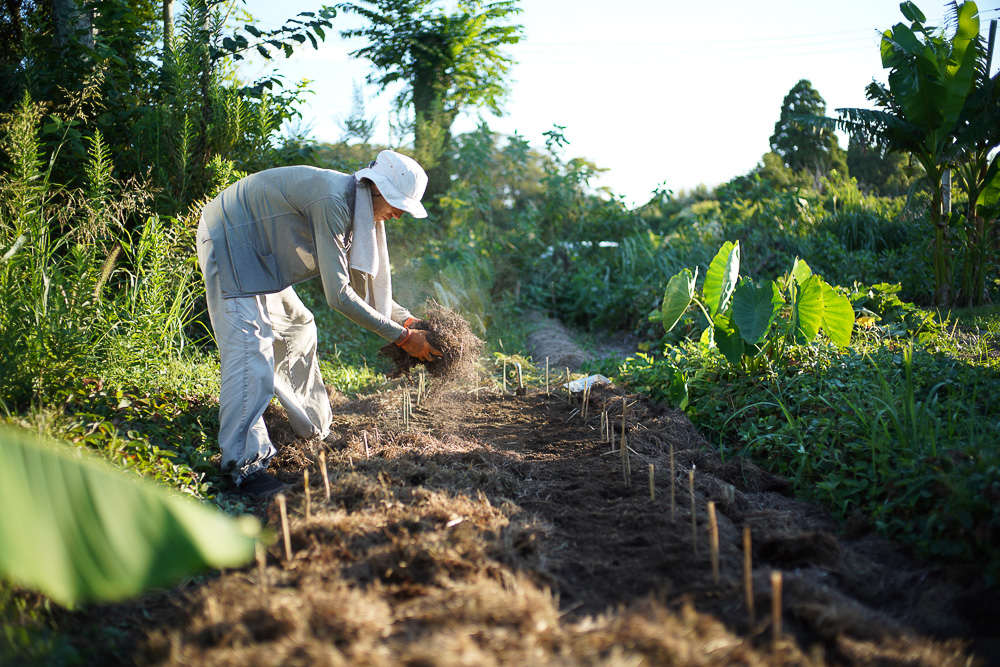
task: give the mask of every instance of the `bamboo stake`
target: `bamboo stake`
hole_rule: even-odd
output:
[[[321,470],[324,482],[325,494],[327,502],[331,501],[331,496],[328,472],[326,462],[325,451],[320,451],[320,462]]]
[[[609,438],[611,447],[611,451],[614,452],[615,450],[615,441],[614,424],[609,421]]]
[[[263,543],[259,539],[255,541],[255,553],[258,566],[259,577],[259,590],[261,607],[266,609],[268,607],[267,600],[266,559]]]
[[[655,491],[654,470],[654,466],[651,462],[648,466],[650,500],[655,502]]]
[[[743,530],[744,570],[744,587],[749,619],[751,626],[755,624],[755,614],[752,575],[751,529],[749,525],[744,525]]]
[[[545,371],[546,393],[546,397],[550,396],[550,390],[549,367],[549,357],[546,357],[545,362]]]
[[[675,522],[676,492],[675,462],[674,451],[674,446],[672,441],[670,444],[670,501],[671,523]]]
[[[708,505],[710,540],[710,553],[713,581],[715,584],[719,584],[720,579],[719,564],[719,540],[715,501],[709,501]]]
[[[626,397],[622,396],[622,447],[626,446],[625,445],[625,398]]]
[[[689,472],[690,509],[691,516],[692,532],[694,540],[694,555],[698,554],[697,533],[696,512],[694,486],[695,470],[695,465]]]
[[[286,499],[284,495],[279,493],[276,497],[279,507],[282,524],[282,528],[286,555],[286,560],[291,560],[292,558],[290,539],[290,533],[288,523],[287,514]]]
[[[306,518],[308,522],[311,518],[311,497],[309,483],[309,474],[308,470],[303,470],[304,480],[304,485],[306,504]]]
[[[507,392],[507,375],[506,370],[507,364],[506,359],[503,359],[503,374],[502,383],[503,393],[506,394]]]
[[[774,571],[770,574],[772,589],[772,650],[776,652],[782,632],[782,573],[779,571]]]
[[[367,431],[363,431],[363,437],[366,459],[370,459],[370,452],[368,440],[368,436]],[[408,393],[407,391],[407,395],[409,395]]]
[[[569,385],[570,379],[570,375],[568,367],[565,367],[566,381],[567,402],[571,405],[572,401],[571,391]]]

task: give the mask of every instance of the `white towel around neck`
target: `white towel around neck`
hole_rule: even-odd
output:
[[[390,269],[390,263],[383,221],[376,223],[374,219],[371,189],[369,183],[359,180],[357,184],[354,212],[352,240],[348,253],[349,267],[367,275],[365,301],[384,317],[391,318],[393,302]]]

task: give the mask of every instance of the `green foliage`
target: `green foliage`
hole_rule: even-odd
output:
[[[446,12],[436,0],[365,0],[337,5],[339,9],[362,16],[368,23],[362,28],[341,32],[344,38],[364,37],[369,44],[354,51],[350,55],[370,60],[374,69],[367,81],[382,88],[398,81],[405,85],[396,104],[400,110],[412,104],[414,115],[414,149],[417,159],[428,172],[427,197],[432,200],[446,192],[451,175],[451,126],[461,109],[480,106],[497,113],[508,90],[507,78],[513,61],[502,49],[519,41],[522,25],[506,23],[509,17],[520,12],[516,0],[485,2],[481,0],[459,0],[453,12]]]
[[[72,453],[61,445],[43,442],[15,429],[6,428],[0,432],[0,501],[7,510],[0,518],[0,574],[18,584],[40,590],[60,604],[69,605],[88,600],[114,600],[133,596],[144,590],[171,582],[189,573],[209,567],[239,567],[253,557],[255,528],[241,527],[222,514],[148,484],[140,484],[99,461]]]
[[[0,378],[0,403],[10,411],[72,382],[73,378],[89,372],[99,375],[101,366],[111,360],[122,366],[146,366],[178,357],[184,348],[184,329],[192,313],[193,275],[191,228],[148,213],[148,193],[132,185],[121,183],[111,176],[107,149],[99,132],[94,135],[84,170],[87,186],[82,194],[53,184],[50,178],[58,156],[53,154],[43,172],[41,147],[37,138],[38,108],[26,97],[6,125],[5,151],[15,167],[0,184],[0,293],[6,306],[0,313],[0,349],[6,371]],[[146,222],[137,234],[126,230],[126,219],[144,214]]]

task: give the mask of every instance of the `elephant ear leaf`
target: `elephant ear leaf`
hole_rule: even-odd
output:
[[[714,317],[714,336],[717,347],[731,365],[736,366],[740,365],[744,354],[744,342],[739,329],[726,313],[720,313]]]
[[[44,593],[59,604],[69,605],[88,600],[116,600],[133,596],[146,589],[166,585],[204,568],[239,567],[253,558],[255,525],[229,518],[221,512],[118,470],[84,451],[37,438],[20,429],[0,428],[0,521],[0,577]]]
[[[725,311],[730,297],[736,285],[740,266],[740,249],[739,242],[726,241],[710,264],[707,271],[703,290],[706,303],[712,316]]]
[[[688,269],[684,269],[670,279],[665,291],[661,309],[663,326],[667,332],[671,331],[689,306],[694,295],[696,276]]]
[[[761,343],[765,338],[785,301],[774,282],[769,281],[761,287],[756,286],[748,280],[741,280],[735,291],[733,296],[732,319],[746,342],[756,345]]]
[[[824,306],[822,281],[817,275],[811,275],[800,284],[798,293],[792,307],[795,312],[796,329],[795,333],[797,342],[801,344],[810,342],[814,340],[823,322]]]
[[[855,320],[854,311],[849,299],[832,288],[829,284],[822,282],[823,312],[822,327],[828,337],[839,347],[845,347],[850,345],[851,336]]]

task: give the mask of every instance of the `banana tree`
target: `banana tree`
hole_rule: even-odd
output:
[[[990,239],[997,220],[997,194],[1000,189],[1000,156],[995,152],[1000,143],[1000,88],[997,77],[989,78],[990,59],[988,55],[984,66],[977,71],[978,86],[965,105],[956,138],[959,153],[955,172],[956,180],[969,199],[965,218],[966,224],[959,229],[959,236],[965,247],[965,251],[958,296],[960,305],[976,306],[983,305],[986,268]],[[995,36],[995,29],[990,36],[991,43]]]
[[[90,600],[118,600],[136,595],[149,588],[168,585],[189,574],[213,567],[239,567],[252,560],[259,527],[255,520],[237,521],[210,507],[171,493],[158,485],[133,478],[92,455],[63,444],[47,442],[20,429],[0,425],[0,530],[0,578],[43,592],[59,604],[71,605]]]
[[[963,148],[957,140],[963,125],[963,112],[981,80],[985,50],[979,36],[980,27],[979,12],[975,3],[969,0],[960,4],[953,4],[953,15],[949,21],[954,29],[950,36],[938,28],[925,25],[926,17],[913,2],[903,2],[899,8],[910,24],[899,23],[883,33],[880,47],[883,67],[889,69],[888,85],[875,81],[866,88],[866,97],[877,105],[877,109],[839,108],[840,119],[797,118],[801,122],[834,126],[886,150],[910,153],[924,169],[933,195],[929,214],[934,230],[935,303],[951,303],[951,270],[948,245],[948,221],[942,214],[942,180],[945,170],[954,166]]]
[[[665,329],[670,332],[691,305],[699,309],[708,324],[701,339],[708,344],[715,344],[731,365],[744,365],[763,351],[784,344],[806,344],[815,340],[821,328],[830,340],[840,347],[849,345],[854,323],[854,312],[849,300],[812,272],[806,261],[797,259],[783,280],[758,283],[739,275],[740,247],[737,241],[725,243],[709,265],[700,299],[696,292],[697,271],[685,269],[671,278],[665,290],[660,316]],[[781,319],[782,311],[788,315]]]

